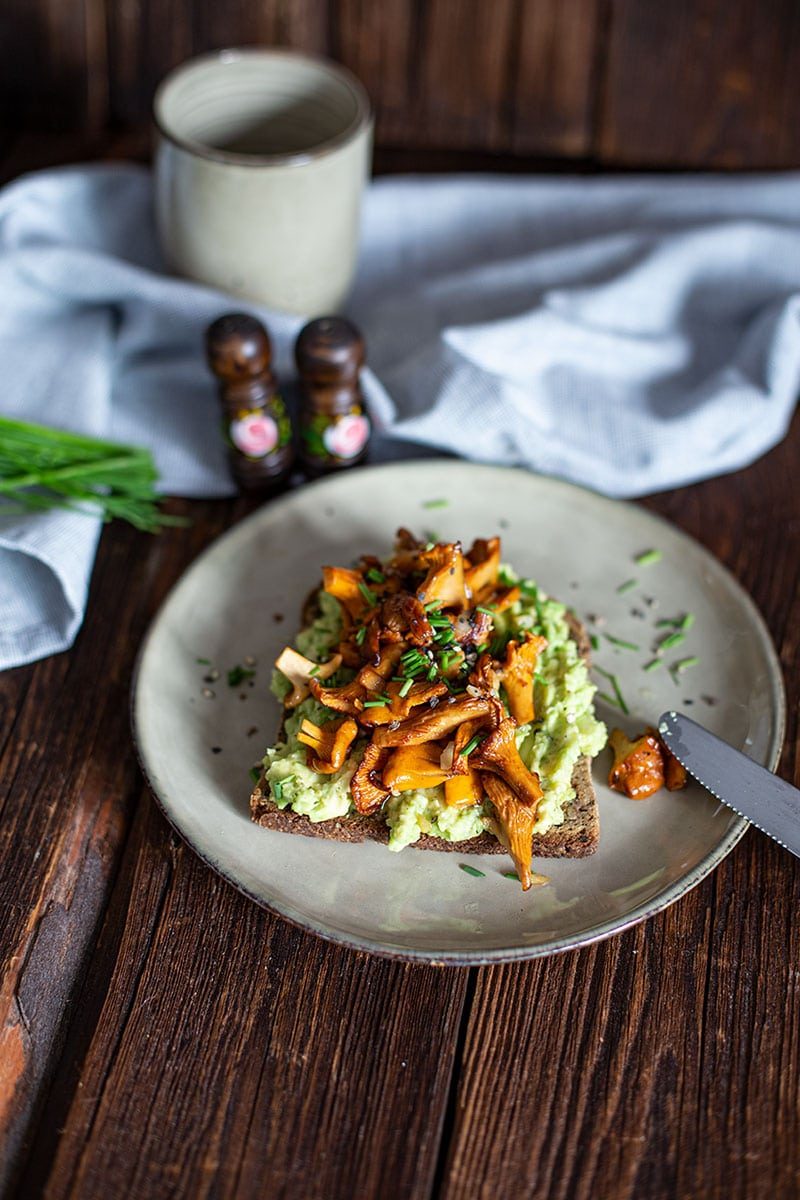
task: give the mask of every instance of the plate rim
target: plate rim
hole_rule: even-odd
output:
[[[129,716],[135,756],[149,792],[171,828],[204,864],[249,900],[297,928],[354,951],[399,961],[463,968],[533,960],[590,946],[630,929],[670,907],[700,883],[727,857],[751,825],[744,817],[738,817],[717,844],[692,870],[661,892],[655,900],[635,907],[623,920],[611,918],[585,932],[537,945],[471,951],[416,949],[409,947],[394,947],[373,939],[348,936],[254,893],[223,866],[199,848],[175,820],[151,778],[137,721],[137,702],[141,670],[148,647],[175,592],[220,543],[298,496],[334,488],[350,473],[342,472],[308,482],[262,505],[215,537],[186,567],[162,599],[140,643],[133,668],[129,696]],[[421,468],[468,467],[476,472],[531,477],[555,488],[587,494],[604,505],[620,506],[665,526],[671,533],[706,554],[728,579],[760,634],[777,686],[776,719],[771,733],[768,769],[775,774],[785,739],[787,704],[783,671],[770,631],[755,601],[725,564],[690,534],[666,518],[628,499],[617,499],[556,476],[548,476],[519,467],[474,462],[451,457],[433,456],[423,458],[364,465],[358,468],[358,476],[380,472],[406,472]]]

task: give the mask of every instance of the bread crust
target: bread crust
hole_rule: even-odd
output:
[[[278,809],[271,795],[263,772],[250,797],[251,820],[264,828],[311,837],[350,843],[368,840],[388,843],[389,829],[381,813],[368,816],[353,814],[316,823],[290,809]],[[599,813],[591,773],[591,759],[583,755],[576,763],[571,777],[576,796],[565,810],[563,822],[544,833],[533,835],[533,857],[585,857],[596,851],[599,841]],[[487,831],[472,839],[454,842],[424,834],[412,844],[416,848],[465,854],[506,854],[507,850],[493,834]],[[575,615],[568,612],[567,617],[571,635],[588,666],[590,660],[590,642],[586,630]],[[316,589],[303,604],[302,617],[304,626],[309,625],[316,615]]]

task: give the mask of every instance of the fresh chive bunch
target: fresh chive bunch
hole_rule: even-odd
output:
[[[163,515],[158,509],[158,495],[155,489],[157,473],[149,451],[7,418],[0,417],[0,514],[40,512],[59,507],[101,516],[103,520],[121,519],[146,532],[155,532],[164,526],[184,523],[182,519]]]

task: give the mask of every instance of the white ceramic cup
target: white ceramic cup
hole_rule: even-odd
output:
[[[176,68],[162,82],[155,95],[156,151],[156,216],[162,248],[170,267],[179,273],[274,309],[311,316],[337,311],[348,291],[355,270],[361,198],[371,162],[372,116],[367,93],[355,77],[336,64],[287,50],[248,48],[203,55]]]

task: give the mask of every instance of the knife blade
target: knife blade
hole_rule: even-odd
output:
[[[800,791],[682,714],[672,711],[663,713],[659,720],[659,732],[668,748],[695,779],[717,798],[795,855],[800,857]]]

